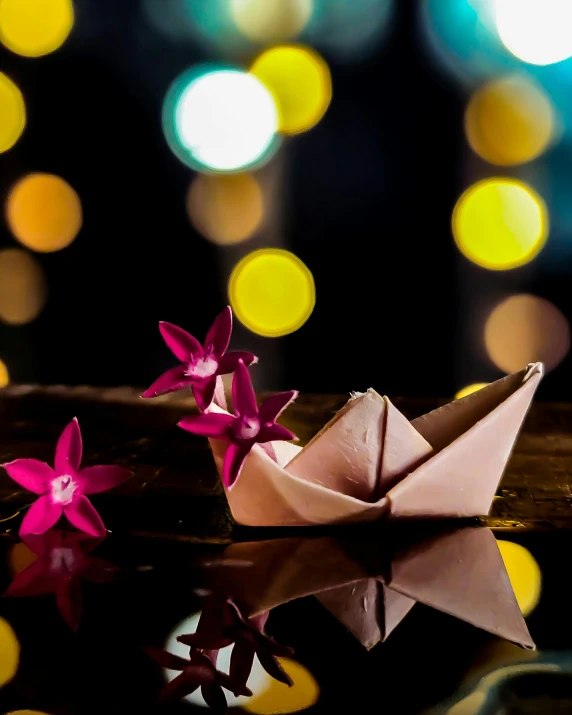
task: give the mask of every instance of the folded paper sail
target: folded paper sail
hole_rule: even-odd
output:
[[[543,364],[535,363],[476,392],[441,407],[410,422],[390,401],[373,390],[354,396],[304,448],[285,442],[271,442],[277,462],[257,444],[253,447],[234,486],[226,492],[235,522],[248,526],[296,526],[373,521],[382,517],[395,518],[469,517],[487,514],[522,424],[543,374]],[[217,468],[221,474],[227,444],[219,440],[210,440]]]
[[[211,587],[233,598],[247,616],[259,615],[298,598],[312,595],[368,649],[387,638],[417,602],[422,603],[524,647],[533,649],[534,645],[517,602],[494,535],[487,527],[464,527],[420,537],[402,547],[394,542],[389,549],[380,545],[379,541],[362,540],[357,549],[352,541],[326,537],[281,539],[233,544],[227,548],[219,561],[211,565]]]

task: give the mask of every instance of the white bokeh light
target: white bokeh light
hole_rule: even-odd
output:
[[[178,99],[175,110],[175,124],[178,140],[198,164],[216,171],[235,171],[251,166],[265,157],[275,142],[278,125],[278,114],[273,97],[263,84],[255,77],[239,70],[219,70],[199,76],[185,88]]]
[[[526,63],[537,65],[547,65],[559,62],[572,56],[572,0],[496,0],[496,24],[499,35],[503,43],[512,54]]]
[[[182,635],[196,632],[200,612],[182,621],[169,636],[165,644],[165,650],[183,658],[189,658],[189,647],[177,641],[177,637]],[[255,656],[251,673],[246,685],[255,696],[265,691],[272,684],[272,679],[261,666],[257,657]],[[228,675],[230,666],[230,657],[234,646],[229,646],[220,650],[216,668]],[[239,706],[250,701],[252,697],[242,696],[237,697],[224,689],[229,708]],[[199,706],[208,707],[199,689],[184,698],[188,702]],[[165,676],[168,681],[179,675],[180,671],[164,669]]]

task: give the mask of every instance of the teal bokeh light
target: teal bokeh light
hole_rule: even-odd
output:
[[[335,56],[342,61],[354,62],[362,60],[374,52],[378,52],[391,31],[396,7],[396,0],[314,0],[312,17],[309,26],[302,35],[302,39]]]
[[[257,78],[238,68],[232,66],[204,64],[196,66],[179,76],[168,90],[163,106],[162,121],[164,133],[171,150],[184,164],[198,171],[213,173],[232,173],[260,166],[271,158],[279,146],[277,110],[272,96]]]

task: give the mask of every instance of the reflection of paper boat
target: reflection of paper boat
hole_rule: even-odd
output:
[[[392,555],[382,554],[377,543],[368,541],[342,541],[332,538],[304,539],[282,539],[234,544],[228,547],[212,573],[214,587],[229,595],[239,603],[246,615],[256,615],[298,598],[313,594],[365,647],[370,648],[386,638],[408,613],[417,601],[465,621],[477,627],[528,648],[534,647],[512,589],[494,534],[487,528],[465,527],[419,540],[405,549],[395,549]]]
[[[442,517],[475,516],[487,514],[523,421],[543,372],[542,363],[536,363],[519,372],[497,381],[475,393],[437,409],[410,422],[390,401],[373,390],[354,396],[304,448],[286,442],[272,442],[277,459],[276,463],[257,444],[253,447],[234,486],[226,493],[232,513],[238,523],[250,526],[304,525],[371,521],[384,516]],[[226,448],[225,442],[210,440],[220,474]]]

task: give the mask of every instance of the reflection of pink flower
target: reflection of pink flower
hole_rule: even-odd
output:
[[[31,534],[42,534],[55,525],[63,514],[77,528],[93,536],[105,536],[105,527],[98,513],[85,495],[102,492],[112,488],[123,482],[131,475],[130,471],[118,466],[94,466],[80,469],[83,447],[80,427],[75,417],[63,430],[56,447],[54,469],[47,464],[36,459],[18,459],[3,465],[10,477],[21,486],[36,494],[41,495],[30,507],[20,526],[20,536]]]
[[[160,665],[165,668],[182,672],[168,683],[161,692],[161,697],[165,699],[179,699],[191,694],[200,687],[202,696],[209,707],[216,713],[226,713],[227,703],[223,688],[232,692],[237,696],[242,695],[249,696],[253,694],[248,688],[236,686],[229,676],[217,670],[211,658],[201,652],[193,652],[188,660],[155,647],[147,647],[146,652]]]
[[[225,454],[223,469],[223,484],[230,489],[238,477],[244,461],[254,444],[261,444],[276,440],[291,440],[297,438],[289,430],[275,422],[280,414],[297,395],[296,391],[283,392],[272,396],[263,402],[258,409],[255,395],[247,368],[240,359],[233,378],[232,392],[234,415],[215,413],[200,414],[185,418],[179,423],[180,427],[194,434],[211,438],[230,441]]]
[[[203,347],[198,340],[181,328],[168,322],[160,322],[159,328],[165,342],[169,348],[182,364],[166,371],[141,395],[146,398],[153,397],[191,386],[199,409],[206,410],[213,400],[216,386],[217,376],[234,372],[240,359],[247,365],[254,363],[257,359],[252,353],[239,351],[227,352],[232,330],[232,311],[228,305],[215,320],[208,332]]]
[[[235,687],[245,687],[251,672],[255,655],[257,656],[261,665],[271,677],[288,685],[293,685],[291,680],[276,658],[280,657],[291,656],[293,652],[291,648],[281,645],[262,632],[268,613],[248,619],[244,618],[238,607],[231,599],[226,599],[222,605],[218,619],[213,618],[213,614],[205,608],[202,615],[208,616],[208,631],[198,625],[196,633],[180,636],[176,640],[194,649],[217,650],[234,644],[231,656],[229,676]]]
[[[111,581],[118,572],[117,568],[105,561],[89,554],[102,540],[92,538],[82,533],[52,529],[41,535],[23,537],[23,543],[39,557],[27,568],[15,576],[4,596],[9,597],[19,597],[50,594],[55,594],[58,608],[62,616],[71,629],[76,630],[79,624],[82,605],[81,580],[103,583]]]

